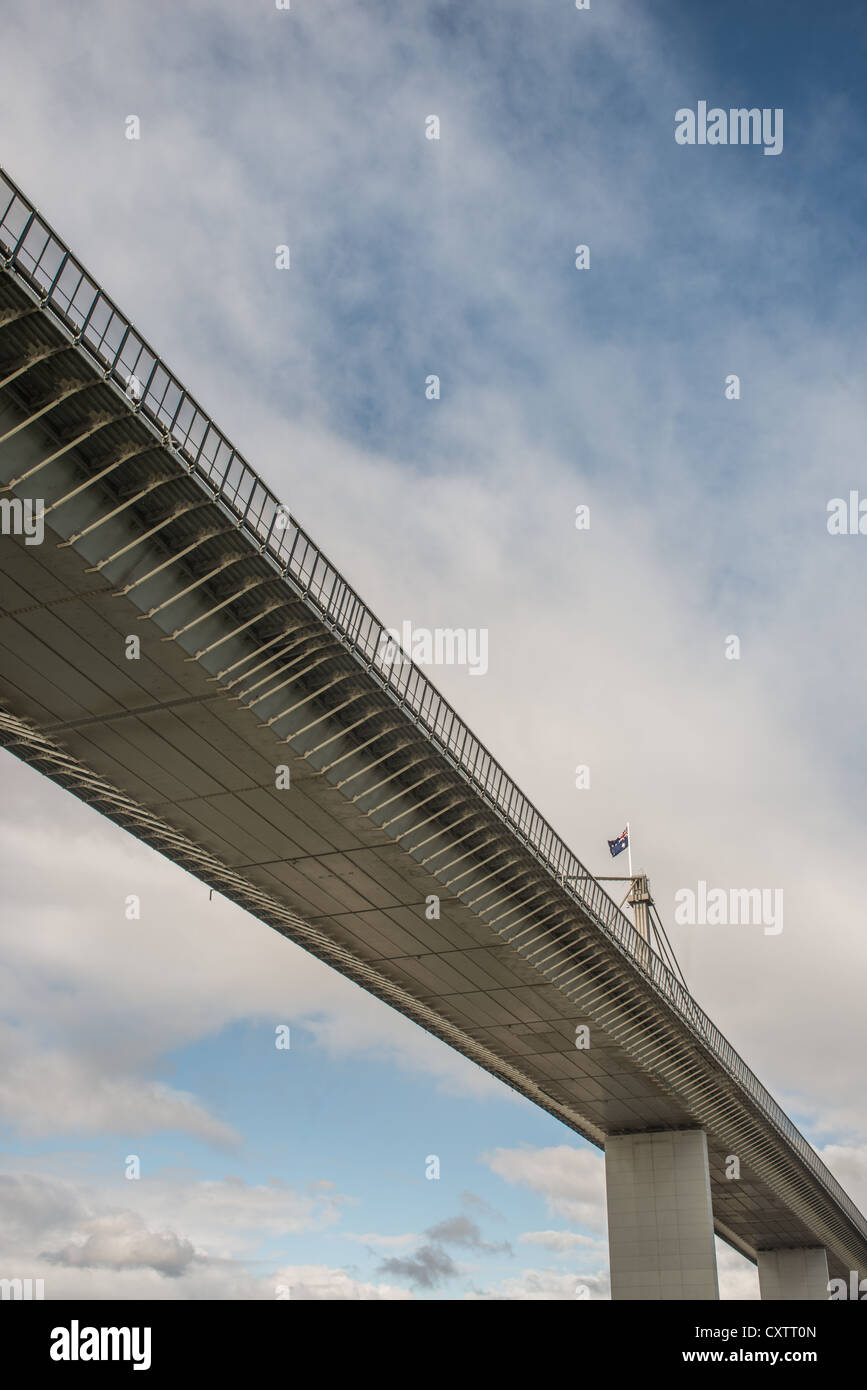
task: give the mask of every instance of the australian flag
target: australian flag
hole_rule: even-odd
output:
[[[625,829],[620,836],[613,840],[608,840],[607,842],[612,857],[616,857],[617,855],[628,847],[628,831]]]

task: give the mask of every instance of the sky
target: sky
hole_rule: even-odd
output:
[[[644,870],[693,994],[863,1207],[867,1200],[867,1132],[863,1078],[867,952],[860,848],[865,830],[865,536],[828,533],[828,502],[866,488],[863,363],[867,299],[863,262],[866,10],[859,4],[592,1],[585,11],[564,0],[294,0],[287,11],[271,3],[6,0],[3,17],[0,162],[387,624],[488,629],[490,662],[483,679],[444,665],[432,678],[590,869],[608,873],[607,842],[630,820],[635,867]],[[570,1130],[4,753],[0,757],[0,1274],[44,1278],[46,1297],[291,1298],[589,1300],[609,1297],[602,1156]],[[783,890],[784,930],[675,923],[676,893],[698,886]],[[783,147],[677,144],[674,113],[699,104],[784,111]],[[757,1297],[755,1269],[718,1242],[722,1297]],[[142,922],[124,923],[117,904],[146,883]],[[291,1048],[277,1051],[273,1030],[291,1026]]]

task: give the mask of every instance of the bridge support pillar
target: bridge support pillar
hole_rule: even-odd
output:
[[[715,1300],[719,1298],[706,1136],[701,1129],[610,1136],[605,1143],[605,1156],[611,1283],[613,1300]]]
[[[829,1296],[828,1286],[829,1278],[826,1250],[822,1247],[806,1247],[802,1248],[784,1248],[758,1252],[758,1269],[761,1299],[771,1301],[827,1301]]]

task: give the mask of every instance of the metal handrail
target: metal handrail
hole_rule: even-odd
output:
[[[207,482],[257,544],[277,561],[286,577],[319,609],[332,632],[366,667],[444,753],[581,908],[628,956],[632,965],[670,1005],[726,1071],[747,1092],[867,1239],[867,1222],[797,1128],[660,957],[650,951],[630,921],[418,667],[407,658],[398,664],[384,657],[392,642],[385,627],[133,326],[5,172],[0,167],[0,255],[5,268],[14,272],[40,296],[41,307],[56,316],[109,377],[125,389],[136,409],[158,428],[166,441]]]

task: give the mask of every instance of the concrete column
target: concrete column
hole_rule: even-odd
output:
[[[758,1252],[758,1268],[761,1300],[773,1301],[827,1301],[829,1297],[829,1277],[826,1250],[822,1247],[806,1247],[802,1248],[784,1248]]]
[[[719,1297],[716,1264],[706,1134],[698,1129],[634,1134],[610,1137],[605,1144],[607,1200],[612,1300],[715,1300]]]

